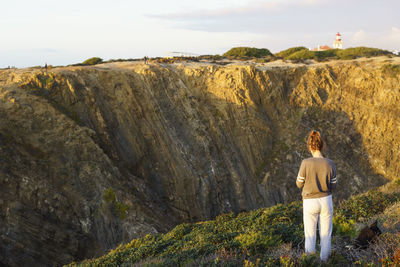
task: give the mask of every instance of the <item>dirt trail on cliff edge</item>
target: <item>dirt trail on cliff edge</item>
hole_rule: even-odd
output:
[[[321,130],[327,141],[326,156],[333,159],[338,168],[339,186],[335,201],[380,185],[396,177],[400,171],[400,86],[400,58],[380,58],[301,64],[286,63],[281,61],[268,63],[234,62],[223,66],[206,62],[166,64],[127,62],[110,63],[84,67],[64,67],[50,68],[47,73],[38,68],[0,70],[0,264],[15,266],[51,266],[100,255],[118,244],[149,233],[165,232],[178,223],[210,219],[222,213],[244,211],[300,199],[300,194],[294,183],[301,159],[310,156],[305,146],[305,136],[312,127]]]

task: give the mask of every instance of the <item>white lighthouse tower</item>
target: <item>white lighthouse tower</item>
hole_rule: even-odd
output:
[[[333,48],[336,49],[343,49],[343,44],[341,36],[339,32],[336,35],[335,41],[333,43]]]

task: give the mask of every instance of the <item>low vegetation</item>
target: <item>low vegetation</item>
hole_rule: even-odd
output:
[[[90,58],[82,62],[81,65],[94,65],[98,64],[103,63],[103,59],[102,59],[98,57],[94,57]]]
[[[120,58],[118,59],[112,59],[105,61],[103,61],[103,63],[107,63],[122,62],[127,62],[140,61],[144,59],[142,58],[130,58],[124,59]]]
[[[297,52],[302,51],[304,50],[309,51],[309,49],[305,47],[301,46],[299,47],[295,47],[289,48],[287,49],[274,54],[274,56],[278,58],[282,58],[284,59],[293,54]]]
[[[187,57],[181,56],[183,57],[172,57],[164,58],[160,57],[154,58],[151,59],[151,62],[156,63],[170,64],[174,63],[183,62],[197,62],[200,60],[196,57]]]
[[[223,59],[223,57],[219,55],[202,55],[198,57],[198,59],[203,60],[208,60],[212,61],[219,60]]]
[[[303,47],[294,47],[280,52],[274,55],[283,59],[292,60],[302,60],[311,59],[319,61],[323,60],[332,59],[344,59],[342,60],[350,59],[354,59],[362,57],[369,57],[387,55],[394,55],[390,52],[385,50],[374,48],[362,47],[358,47],[343,49],[334,49],[323,51],[311,51]]]
[[[225,57],[237,58],[241,59],[256,58],[260,58],[269,56],[273,56],[273,55],[268,49],[264,48],[260,48],[242,47],[234,47],[222,55]]]
[[[302,206],[301,202],[295,202],[288,204],[281,204],[271,207],[237,214],[231,213],[218,216],[215,220],[195,223],[185,223],[177,226],[171,231],[165,234],[149,235],[142,238],[132,240],[130,243],[121,245],[103,257],[72,264],[70,266],[376,266],[395,266],[400,263],[400,234],[387,232],[381,235],[367,250],[349,249],[345,246],[353,243],[361,225],[375,219],[390,206],[400,202],[400,184],[395,182],[386,191],[376,189],[341,202],[335,210],[333,240],[333,251],[328,261],[325,265],[320,262],[318,254],[310,255],[303,254],[303,241]]]
[[[119,202],[113,189],[109,188],[104,192],[103,197],[103,208],[110,206],[114,214],[119,217],[120,221],[126,218],[126,215],[128,210],[128,206]]]
[[[274,55],[266,48],[258,49],[260,48],[240,47],[235,47],[223,54],[223,58],[226,58],[244,60],[252,59],[260,63],[281,59],[290,60],[297,62],[301,62],[305,60],[314,60],[319,61],[343,59],[343,60],[350,59],[354,59],[364,57],[383,56],[381,55],[394,56],[391,52],[377,48],[361,47],[356,47],[344,49],[332,49],[324,51],[312,51],[305,47],[300,46],[298,47],[292,47],[274,54]]]
[[[387,55],[393,55],[392,53],[386,50],[378,49],[379,48],[359,47],[355,47],[353,48],[349,48],[341,50],[336,50],[337,57],[341,59],[353,59],[361,57],[369,57]]]
[[[300,46],[286,49],[277,53],[273,54],[267,48],[241,47],[235,47],[226,52],[222,55],[204,55],[193,57],[174,57],[168,58],[158,57],[149,59],[149,62],[158,63],[170,64],[178,62],[198,62],[202,60],[210,61],[217,64],[229,64],[229,60],[253,60],[258,63],[264,63],[280,59],[289,60],[296,62],[302,62],[306,60],[312,60],[319,61],[343,59],[354,59],[364,57],[370,57],[386,55],[387,56],[396,56],[388,51],[376,48],[362,47],[358,47],[343,49],[334,49],[323,51],[312,51],[305,47]],[[143,58],[133,59],[112,59],[105,61],[99,57],[92,57],[81,63],[73,64],[73,66],[81,66],[94,65],[104,63],[132,61],[138,61],[143,60]]]

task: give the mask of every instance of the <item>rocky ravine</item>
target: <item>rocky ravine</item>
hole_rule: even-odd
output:
[[[309,156],[305,146],[306,133],[313,128],[320,129],[327,141],[326,155],[334,160],[338,168],[340,185],[335,197],[335,201],[384,183],[399,174],[400,116],[399,59],[374,59],[302,65],[285,64],[278,66],[272,64],[219,66],[210,64],[143,65],[135,63],[104,64],[91,67],[67,67],[51,69],[47,74],[38,69],[0,70],[0,265],[51,266],[100,255],[117,244],[145,234],[166,231],[179,222],[204,220],[226,212],[238,212],[300,199],[300,193],[294,184],[301,159]]]

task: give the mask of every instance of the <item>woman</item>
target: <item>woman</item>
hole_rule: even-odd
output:
[[[335,165],[330,159],[324,158],[321,152],[324,147],[324,142],[319,132],[314,130],[309,133],[307,144],[308,148],[313,156],[303,160],[301,164],[296,183],[298,188],[302,189],[303,207],[303,214],[305,238],[305,253],[315,253],[317,223],[319,223],[320,235],[320,242],[321,246],[320,257],[322,261],[327,261],[330,253],[331,247],[332,219],[333,214],[332,193],[337,184],[336,169]]]

